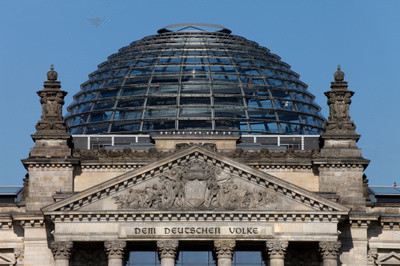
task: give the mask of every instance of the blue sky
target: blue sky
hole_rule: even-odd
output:
[[[199,0],[124,1],[120,0],[96,1],[36,1],[0,0],[0,107],[3,114],[0,143],[0,185],[20,185],[26,172],[19,160],[27,157],[33,144],[30,135],[36,132],[34,127],[40,117],[41,109],[36,91],[40,90],[50,64],[54,64],[63,88],[70,93],[66,97],[67,106],[72,102],[72,97],[79,89],[80,84],[87,80],[87,75],[95,70],[111,54],[133,41],[155,33],[160,28],[173,23],[196,22],[220,24],[232,30],[232,34],[240,35],[257,42],[283,58],[309,87],[310,92],[314,94],[323,114],[327,117],[328,110],[323,92],[329,89],[337,65],[341,64],[350,88],[355,92],[350,112],[352,119],[357,126],[357,132],[362,136],[358,144],[362,149],[363,156],[371,161],[366,173],[372,185],[391,185],[395,181],[400,182],[400,172],[397,167],[400,162],[400,128],[398,100],[400,96],[400,15],[400,1],[337,0],[333,1],[263,1],[253,0],[245,1]],[[103,22],[96,26],[92,19],[98,19]]]

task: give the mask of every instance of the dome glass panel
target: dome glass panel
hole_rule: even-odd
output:
[[[230,132],[237,134],[322,134],[325,120],[320,113],[321,108],[313,102],[315,97],[307,90],[307,85],[299,80],[299,75],[291,70],[289,65],[281,61],[280,57],[270,52],[270,50],[242,37],[230,34],[230,30],[217,25],[211,25],[216,31],[203,30],[207,25],[182,26],[172,25],[175,30],[171,30],[167,27],[159,30],[157,35],[149,36],[120,49],[117,53],[109,56],[107,61],[99,65],[98,70],[89,75],[89,80],[81,85],[81,90],[74,97],[74,101],[67,109],[66,121],[70,133],[75,134],[145,134],[162,131],[177,132],[187,131]]]

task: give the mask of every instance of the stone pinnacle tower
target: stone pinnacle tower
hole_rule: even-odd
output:
[[[348,85],[344,78],[345,74],[341,70],[339,65],[337,70],[334,74],[334,80],[331,84],[331,90],[325,92],[330,112],[326,126],[326,132],[321,136],[322,140],[321,158],[316,161],[319,165],[320,177],[320,191],[335,192],[340,198],[340,202],[353,207],[353,210],[358,210],[365,209],[365,198],[363,192],[363,171],[369,165],[369,160],[364,159],[361,154],[361,151],[356,144],[361,135],[355,133],[356,126],[350,119],[349,110],[351,102],[351,98],[355,92],[348,90]]]
[[[56,192],[67,191],[72,191],[73,187],[73,169],[77,159],[72,159],[72,150],[69,143],[71,137],[67,132],[66,126],[62,114],[62,107],[64,103],[64,98],[68,92],[61,90],[60,81],[57,81],[57,73],[52,65],[50,70],[47,74],[47,81],[44,82],[44,88],[36,93],[41,97],[42,112],[41,119],[36,126],[37,132],[31,136],[36,145],[31,149],[29,157],[22,161],[29,174],[27,181],[25,185],[27,210],[36,211],[42,207],[54,202],[53,196]]]

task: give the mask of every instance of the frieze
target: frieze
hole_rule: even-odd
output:
[[[253,209],[264,208],[277,202],[277,196],[264,189],[256,188],[246,188],[236,183],[231,175],[227,173],[221,173],[221,170],[214,167],[200,160],[184,162],[180,167],[171,170],[160,176],[159,181],[142,189],[132,189],[126,194],[114,196],[115,201],[119,209],[220,209]]]
[[[159,159],[167,156],[171,154],[171,152],[163,151],[159,151],[154,148],[152,148],[147,151],[136,151],[129,148],[125,148],[121,150],[107,150],[103,148],[92,150],[83,150],[76,148],[73,151],[73,157],[85,160],[114,159]],[[274,150],[264,149],[257,151],[246,151],[242,149],[235,149],[234,151],[226,152],[220,152],[222,155],[234,158],[249,160],[257,159],[258,160],[268,158],[281,158],[285,159],[296,158],[300,158],[311,159],[318,158],[320,154],[318,150],[295,150],[291,148],[284,150]],[[200,146],[212,151],[216,151],[215,145],[206,143],[202,145],[198,144],[189,145],[191,144],[177,144],[177,152],[193,146]]]
[[[164,157],[170,154],[170,152],[157,151],[154,147],[146,151],[137,151],[127,148],[120,150],[107,150],[103,148],[98,149],[94,150],[81,150],[76,147],[73,151],[73,157],[85,160],[113,159],[159,159]]]
[[[311,159],[318,158],[321,153],[317,150],[295,150],[290,148],[283,150],[276,150],[262,149],[258,151],[246,151],[242,149],[237,149],[233,151],[229,152],[224,152],[223,155],[233,158],[237,158],[241,159],[250,160],[254,159],[261,160],[267,158],[282,158],[286,159],[295,158],[306,158]]]

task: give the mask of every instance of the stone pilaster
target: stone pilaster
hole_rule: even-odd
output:
[[[370,249],[368,250],[367,259],[367,265],[377,265],[376,262],[376,261],[378,257],[378,253],[377,249]]]
[[[69,266],[69,261],[71,254],[73,246],[73,242],[71,241],[56,241],[58,242],[53,242],[51,243],[51,247],[54,259],[54,265],[57,266]]]
[[[124,241],[107,241],[105,242],[104,243],[105,249],[108,259],[108,265],[111,266],[122,266],[123,264],[123,258],[125,251],[126,246],[126,242]]]
[[[174,266],[175,264],[175,260],[177,256],[178,249],[179,243],[177,240],[159,240],[161,241],[157,241],[157,246],[161,262],[161,266]]]
[[[36,125],[36,133],[32,135],[35,145],[31,150],[29,157],[21,161],[29,173],[24,186],[26,192],[26,205],[27,211],[38,211],[44,206],[54,203],[53,196],[56,192],[71,192],[73,189],[73,175],[75,167],[78,163],[77,159],[72,158],[72,150],[69,144],[71,137],[67,132],[67,128],[62,115],[62,108],[67,92],[61,90],[60,81],[57,81],[57,74],[52,66],[47,75],[48,80],[44,82],[44,88],[36,93],[41,97],[40,102],[42,106],[42,113],[40,121]]]
[[[217,256],[218,262],[218,266],[231,266],[233,254],[236,243],[234,240],[215,240],[214,243],[215,251]]]
[[[319,248],[322,256],[323,262],[323,266],[337,266],[338,264],[337,260],[338,260],[339,251],[342,244],[338,241],[322,241],[320,242],[319,243]]]
[[[270,240],[266,242],[267,253],[268,251],[270,262],[269,266],[284,266],[284,262],[286,251],[288,247],[288,241],[276,240]]]
[[[335,82],[331,82],[331,90],[325,92],[330,112],[325,128],[325,133],[320,137],[323,143],[320,154],[320,157],[314,160],[314,164],[319,165],[319,190],[325,192],[333,192],[340,196],[339,202],[349,206],[354,210],[359,211],[365,210],[364,184],[363,171],[368,166],[369,160],[364,159],[361,154],[361,150],[357,147],[356,143],[360,137],[355,131],[356,127],[349,114],[351,98],[355,92],[348,90],[348,84],[344,79],[344,75],[339,66],[334,75]]]

